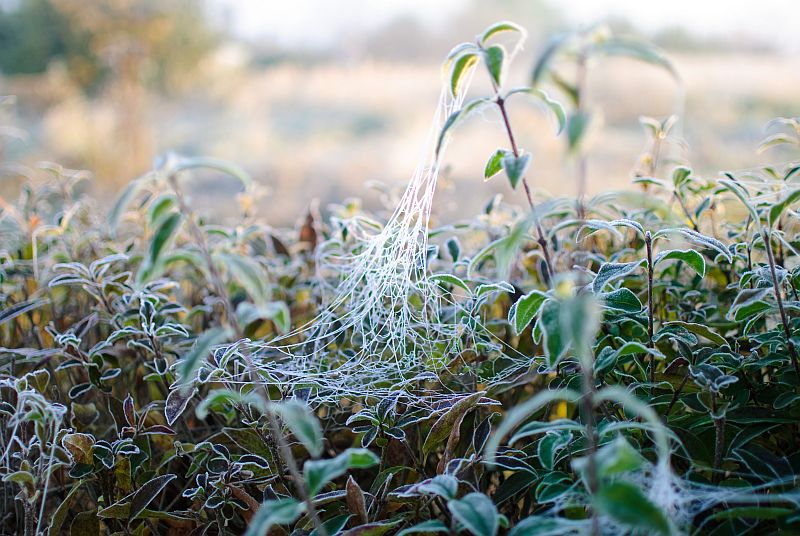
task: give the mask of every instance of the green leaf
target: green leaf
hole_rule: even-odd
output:
[[[510,154],[510,152],[504,149],[498,149],[492,155],[485,166],[484,175],[485,181],[487,181],[493,177],[503,169],[502,164],[502,159],[506,156]]]
[[[471,274],[481,262],[490,257],[495,258],[496,269],[498,277],[503,280],[507,279],[511,266],[523,244],[528,240],[528,230],[531,225],[531,218],[525,218],[515,223],[507,235],[492,242],[479,251],[470,261],[468,268],[468,274]]]
[[[498,87],[502,86],[502,83],[504,71],[504,62],[506,55],[505,48],[501,45],[492,45],[483,50],[485,64],[494,82]]]
[[[616,366],[619,356],[617,352],[612,347],[604,347],[600,352],[596,354],[594,366],[595,377],[600,378],[612,371]]]
[[[601,487],[594,499],[595,505],[599,511],[613,518],[617,521],[632,528],[650,531],[668,536],[671,532],[670,524],[662,511],[646,498],[638,487],[623,481],[617,481]]]
[[[448,501],[448,508],[454,518],[470,532],[474,536],[495,536],[499,528],[500,520],[500,516],[496,507],[489,497],[481,493],[472,492],[468,494],[461,499]]]
[[[792,405],[797,401],[800,400],[800,393],[786,392],[776,397],[773,403],[773,407],[778,410],[786,408]]]
[[[468,295],[471,295],[471,291],[468,285],[460,278],[454,275],[445,273],[439,274],[434,274],[429,277],[429,280],[433,282],[449,284],[462,289],[462,290],[466,291]]]
[[[270,293],[266,283],[268,276],[265,270],[255,259],[234,253],[219,252],[214,255],[214,259],[216,263],[222,265],[230,274],[247,292],[256,304],[262,306],[266,304],[270,297]]]
[[[501,164],[507,175],[513,189],[515,188],[519,182],[525,175],[530,164],[531,156],[528,152],[517,157],[512,154],[506,154],[501,160]]]
[[[690,175],[692,170],[685,166],[677,166],[673,171],[672,178],[674,187],[677,189],[687,180]]]
[[[572,438],[572,433],[567,430],[562,430],[555,432],[549,432],[537,443],[537,455],[543,466],[549,470],[553,470],[555,462],[555,457],[557,453],[568,445]]]
[[[72,503],[78,491],[82,489],[83,483],[79,481],[69,491],[64,499],[50,517],[50,520],[48,528],[48,534],[52,535],[61,534],[61,530],[65,520],[70,511]]]
[[[3,476],[3,482],[11,482],[16,484],[27,491],[28,496],[32,496],[36,486],[35,479],[32,473],[28,471],[16,471]]]
[[[521,34],[521,38],[525,38],[526,34],[525,30],[521,26],[509,21],[503,21],[491,25],[484,31],[480,39],[481,43],[483,44],[487,43],[489,39],[498,34],[504,32],[516,32]]]
[[[322,429],[318,420],[307,405],[296,400],[292,399],[280,402],[272,403],[268,408],[279,416],[289,428],[294,436],[298,439],[312,456],[317,457],[321,455],[324,445]]]
[[[181,385],[171,390],[166,399],[164,409],[165,417],[170,427],[185,410],[192,397],[196,394],[198,390],[196,386]]]
[[[623,287],[611,292],[605,293],[600,295],[606,308],[624,311],[627,313],[637,313],[642,310],[643,305],[637,296],[629,289]]]
[[[755,208],[751,203],[749,194],[736,180],[733,176],[728,173],[724,173],[729,179],[722,179],[718,182],[734,194],[742,203],[749,212],[753,222],[757,223],[761,221]]]
[[[529,417],[539,411],[547,404],[554,401],[563,400],[574,404],[581,399],[582,395],[575,391],[567,389],[542,390],[527,400],[512,407],[504,417],[495,433],[491,435],[484,449],[485,462],[489,467],[493,467],[495,463],[495,457],[501,441],[507,435]]]
[[[458,95],[462,81],[466,74],[474,67],[478,60],[478,55],[472,52],[468,52],[459,56],[453,64],[450,81],[451,94],[454,98]]]
[[[649,348],[638,342],[634,341],[629,341],[616,351],[618,357],[641,353],[650,354],[659,357],[663,357],[663,354],[657,350]]]
[[[662,325],[662,329],[674,326],[682,327],[695,334],[703,337],[721,346],[727,346],[727,342],[725,338],[713,331],[705,325],[680,321],[671,321]]]
[[[466,104],[459,110],[453,112],[446,120],[439,134],[436,147],[435,153],[438,158],[444,145],[444,143],[450,130],[469,116],[473,112],[480,109],[481,107],[494,103],[490,98],[479,98],[473,100]]]
[[[761,153],[772,147],[787,144],[792,145],[796,145],[799,143],[798,139],[784,133],[776,133],[778,134],[771,135],[760,142],[758,149],[758,153]]]
[[[590,293],[579,293],[574,296],[564,300],[561,305],[562,310],[561,317],[562,331],[564,331],[578,358],[588,369],[589,365],[588,361],[592,359],[590,348],[600,328],[601,318],[601,309],[596,296]]]
[[[180,222],[182,217],[180,213],[174,212],[162,218],[159,225],[155,231],[150,243],[148,252],[148,256],[139,271],[138,276],[139,281],[144,282],[149,280],[155,273],[156,269],[159,265],[159,258],[166,247],[172,242],[176,230]]]
[[[773,305],[765,301],[758,300],[736,308],[735,310],[729,310],[729,315],[733,313],[733,320],[737,322],[743,322],[752,318],[768,310],[773,309]]]
[[[269,532],[270,528],[276,525],[288,525],[296,521],[305,510],[305,504],[291,498],[278,499],[280,500],[265,501],[260,507],[249,523],[244,536],[264,536]]]
[[[578,153],[589,126],[592,117],[588,113],[582,112],[575,112],[568,117],[566,126],[569,151],[573,154]]]
[[[396,536],[405,536],[409,534],[422,533],[426,533],[449,532],[449,528],[440,520],[430,519],[432,520],[427,520],[405,529],[399,532]]]
[[[142,485],[138,490],[128,495],[109,506],[98,511],[97,515],[102,518],[111,519],[122,519],[133,520],[139,518],[158,518],[172,516],[168,512],[152,511],[146,508],[170,482],[177,477],[173,474],[169,474],[156,477]]]
[[[547,293],[537,290],[532,290],[531,292],[522,297],[510,308],[508,320],[517,334],[521,334],[534,318],[541,308],[543,303],[548,297]]]
[[[181,219],[180,213],[171,213],[162,220],[153,237],[150,243],[149,254],[149,264],[155,265],[161,253],[173,237],[175,231]]]
[[[480,51],[480,48],[473,42],[464,42],[454,46],[448,54],[447,59],[445,65],[449,65],[452,61],[454,59],[458,57],[462,54],[466,52],[471,52],[476,53]]]
[[[531,75],[532,82],[534,86],[541,82],[545,75],[549,72],[549,68],[552,62],[562,49],[569,42],[571,35],[565,32],[557,35],[550,39],[543,52],[537,60]]]
[[[325,534],[330,535],[334,535],[339,534],[347,523],[353,516],[352,514],[342,514],[327,520],[322,524],[325,530]],[[312,530],[308,536],[319,536],[320,532],[316,529]]]
[[[70,525],[69,536],[99,536],[101,533],[99,512],[92,510],[77,513]]]
[[[50,302],[46,299],[32,299],[27,301],[4,307],[0,312],[0,325],[29,312],[37,309]]]
[[[266,407],[262,398],[252,391],[242,394],[241,392],[229,389],[215,389],[209,393],[197,407],[195,413],[200,420],[205,419],[208,415],[211,409],[215,407],[235,404],[242,405],[248,405],[257,409],[262,413],[266,411]]]
[[[440,416],[431,428],[424,442],[422,449],[424,459],[434,449],[445,441],[450,435],[455,425],[459,425],[468,411],[475,407],[485,393],[484,391],[480,391],[467,396],[459,398],[445,413]]]
[[[671,234],[679,234],[698,245],[711,249],[724,256],[728,262],[732,262],[733,258],[729,250],[723,243],[716,239],[702,234],[691,229],[683,228],[667,228],[659,231],[653,234],[653,240]]]
[[[606,285],[613,280],[623,277],[629,274],[642,264],[643,260],[625,263],[606,263],[602,264],[595,277],[592,284],[593,291],[597,294],[601,293]]]
[[[549,517],[542,515],[535,515],[526,518],[519,522],[509,531],[508,536],[553,536],[565,534],[581,534],[586,526],[585,521],[560,518]]]
[[[229,327],[217,327],[210,329],[202,334],[196,341],[193,347],[187,354],[180,358],[177,366],[178,370],[178,380],[180,384],[186,384],[193,380],[197,371],[209,354],[212,348],[228,339],[233,334]]]
[[[307,460],[304,465],[304,479],[309,491],[310,496],[316,496],[327,483],[343,475],[351,469],[359,469],[371,467],[379,463],[379,458],[373,453],[366,449],[349,448],[334,458],[323,460]]]
[[[757,303],[764,299],[773,290],[770,288],[745,288],[740,291],[732,303],[726,316],[728,318],[735,318],[737,311],[743,308],[746,308],[755,303]]]
[[[559,303],[549,299],[542,307],[539,322],[543,333],[544,339],[543,345],[548,366],[550,369],[554,369],[558,363],[566,354],[569,347],[569,341],[567,336],[563,332],[561,322],[561,308]]]
[[[509,439],[509,444],[513,444],[521,439],[532,436],[549,432],[554,432],[563,430],[583,433],[585,427],[569,419],[557,419],[553,421],[535,421],[529,422],[519,428],[517,432]]]
[[[772,205],[768,215],[768,222],[771,227],[775,225],[779,220],[782,214],[788,206],[792,205],[800,199],[800,189],[796,189],[791,192],[781,201]]]
[[[338,536],[382,536],[397,526],[401,522],[400,518],[395,520],[387,522],[378,522],[370,523],[358,526],[340,533]]]
[[[121,219],[123,213],[137,192],[140,190],[144,183],[144,177],[140,177],[128,183],[123,191],[113,204],[109,212],[108,217],[109,224],[112,234],[115,233]]]
[[[506,99],[515,94],[523,94],[534,97],[544,103],[557,120],[558,127],[556,131],[557,136],[563,131],[567,122],[566,113],[562,104],[558,101],[552,98],[544,91],[536,88],[526,87],[511,89],[505,96]]]
[[[676,70],[663,52],[658,48],[649,43],[642,41],[629,38],[619,38],[617,37],[595,43],[592,47],[590,53],[608,56],[622,56],[631,58],[664,68],[676,80],[680,79]]]
[[[513,294],[515,291],[514,287],[505,281],[501,281],[494,283],[483,283],[478,285],[475,289],[474,294],[477,298],[487,294],[498,292],[503,292]]]
[[[443,497],[448,500],[455,499],[457,494],[458,486],[458,480],[451,475],[438,475],[430,479],[422,482],[415,486],[416,490],[421,493],[436,495]]]
[[[192,169],[200,168],[217,170],[239,180],[246,189],[252,183],[252,179],[249,174],[241,167],[233,163],[219,159],[207,157],[186,157],[173,155],[165,160],[167,167],[161,171],[173,174]]]
[[[136,519],[139,514],[143,512],[146,508],[170,482],[177,477],[173,474],[168,474],[153,478],[144,484],[135,492],[130,496],[130,506],[129,519]]]
[[[167,215],[171,209],[175,206],[176,198],[174,194],[170,193],[166,193],[159,196],[156,200],[151,203],[147,214],[148,224],[152,227],[156,227],[165,215]]]
[[[654,265],[658,265],[660,262],[673,259],[683,261],[693,269],[700,277],[704,277],[706,266],[703,256],[695,250],[688,249],[686,250],[671,250],[660,252],[654,260]]]
[[[623,436],[618,436],[616,440],[602,447],[597,453],[596,457],[598,464],[598,474],[602,477],[611,477],[625,472],[634,471],[640,468],[643,462],[643,458],[639,452],[635,450]]]
[[[244,301],[239,303],[236,311],[237,317],[242,325],[247,325],[257,320],[272,320],[280,333],[285,333],[291,329],[291,314],[288,305],[282,301],[271,302],[260,306]]]
[[[461,254],[461,245],[456,237],[454,237],[447,240],[446,245],[447,249],[453,262],[458,262],[460,258]]]
[[[740,506],[738,507],[728,507],[723,510],[716,512],[709,517],[709,520],[714,520],[731,519],[735,520],[750,519],[778,519],[789,515],[798,511],[792,508],[760,506]]]

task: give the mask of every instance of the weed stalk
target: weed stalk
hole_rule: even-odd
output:
[[[522,182],[536,230],[537,234],[537,242],[541,249],[545,262],[545,269],[543,275],[544,281],[548,287],[552,286],[552,278],[555,273],[549,250],[548,242],[536,210],[527,178],[523,176]],[[519,150],[515,140],[506,109],[505,100],[497,93],[495,101],[500,111],[512,151],[515,158],[519,157]]]
[[[766,250],[773,286],[774,294],[781,318],[788,351],[796,374],[800,379],[800,365],[795,347],[791,339],[791,329],[788,316],[785,309],[781,295],[775,260],[772,249],[769,234],[766,229],[762,229],[762,237]]]
[[[651,234],[648,230],[645,234],[645,242],[648,267],[647,278],[647,296],[648,318],[648,348],[654,349],[653,335],[654,337],[654,311],[653,288],[654,270],[652,248],[652,238]],[[649,360],[648,374],[652,393],[655,376],[655,356],[651,354]]]
[[[711,416],[714,424],[715,432],[715,443],[713,467],[714,472],[713,479],[716,483],[719,481],[720,475],[719,471],[721,466],[725,443],[724,438],[726,420],[724,415],[718,415],[717,393],[711,392],[712,415]]]

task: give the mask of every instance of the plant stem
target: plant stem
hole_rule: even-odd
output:
[[[789,353],[796,374],[800,379],[800,365],[794,344],[791,340],[791,330],[788,317],[783,302],[780,290],[775,261],[771,246],[770,237],[766,229],[762,229],[762,237],[767,254],[773,285],[773,289],[780,315],[786,340],[787,349]]]
[[[194,213],[186,202],[181,189],[177,181],[175,173],[169,175],[168,181],[176,196],[180,212],[185,216],[188,226],[192,238],[200,249],[202,255],[207,267],[211,281],[215,291],[222,301],[225,312],[225,318],[234,330],[239,338],[242,338],[243,333],[238,323],[232,301],[226,289],[221,276],[211,256],[205,236],[195,220]]]
[[[24,521],[24,536],[36,536],[36,516],[35,505],[30,502],[27,497],[23,497]]]
[[[583,114],[585,110],[584,104],[587,79],[587,51],[581,50],[577,58],[576,65],[575,101],[578,114]],[[578,175],[577,216],[580,221],[585,220],[586,215],[585,204],[585,198],[587,187],[587,172],[588,164],[586,155],[581,151],[578,163]]]
[[[715,429],[715,446],[713,468],[714,472],[713,477],[714,482],[718,482],[720,476],[719,473],[720,468],[724,451],[725,416],[717,416],[718,407],[717,406],[717,394],[712,392],[711,394],[712,412],[712,417]]]
[[[251,382],[261,386],[267,407],[266,415],[268,420],[270,434],[273,444],[277,446],[280,459],[288,470],[295,488],[302,501],[305,503],[307,511],[316,529],[319,536],[329,536],[321,520],[312,500],[307,491],[304,480],[292,451],[283,434],[280,422],[269,406],[272,402],[267,385],[258,377],[255,364],[247,349],[242,347],[242,355],[245,361]]]
[[[648,230],[645,234],[645,241],[648,265],[647,284],[648,320],[648,348],[654,349],[653,337],[654,335],[654,314],[653,285],[654,271],[652,249],[652,236]],[[649,358],[649,381],[651,385],[650,389],[652,394],[655,377],[655,356],[651,354]]]
[[[594,412],[594,393],[595,391],[592,367],[583,365],[582,368],[582,383],[583,395],[581,403],[581,408],[582,418],[586,429],[587,445],[587,482],[589,490],[592,495],[596,494],[598,487],[598,483],[596,461],[596,453],[597,447]],[[600,535],[599,525],[599,521],[597,513],[593,509],[592,514],[592,528],[591,535],[596,536]]]
[[[665,422],[672,410],[689,379],[689,374],[688,371],[675,391],[663,415]]]
[[[529,185],[526,177],[522,177],[522,182],[537,233],[537,241],[542,251],[545,262],[545,269],[543,276],[545,282],[549,288],[552,283],[552,277],[555,273],[551,259],[547,239],[538,216]],[[495,101],[501,113],[504,125],[511,147],[513,155],[517,158],[520,156],[518,147],[516,143],[505,106],[505,100],[498,94]]]
[[[689,211],[682,197],[678,193],[677,191],[673,191],[673,197],[678,201],[680,208],[681,206],[682,211],[689,221],[694,231],[699,231],[699,227]]]
[[[193,238],[200,249],[208,268],[212,283],[218,295],[223,301],[226,319],[231,325],[240,339],[244,336],[236,318],[232,302],[210,254],[205,237],[194,219],[193,213],[185,201],[175,175],[171,174],[169,178],[169,183],[176,195],[181,213],[185,215]],[[320,536],[328,536],[327,532],[320,519],[312,500],[307,491],[296,461],[287,442],[284,437],[279,421],[269,408],[266,412],[272,438],[278,448],[283,462],[290,474],[297,492],[305,504],[308,512]],[[243,347],[242,354],[245,360],[251,381],[261,385],[268,405],[272,401],[266,385],[258,379],[255,365],[247,349]]]
[[[289,446],[282,433],[281,428],[276,416],[272,411],[268,410],[267,415],[271,430],[284,462],[291,476],[295,487],[305,505],[319,536],[329,536],[320,518],[311,498],[308,493],[301,473]]]
[[[580,409],[581,419],[585,428],[587,453],[586,458],[586,472],[587,486],[592,497],[597,493],[599,486],[597,471],[596,455],[597,449],[596,422],[594,413],[596,388],[594,373],[594,359],[590,343],[579,342],[576,351],[580,366],[582,381],[581,385],[582,393]],[[592,525],[591,532],[592,536],[600,536],[599,518],[597,512],[593,507],[592,512]]]

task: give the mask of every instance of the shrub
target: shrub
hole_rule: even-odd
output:
[[[247,200],[251,181],[240,168],[214,159],[168,156],[153,172],[131,183],[107,215],[76,187],[82,175],[51,167],[48,180],[25,186],[17,202],[2,202],[0,264],[0,440],[5,533],[265,534],[364,535],[465,532],[475,536],[591,533],[774,533],[798,529],[798,319],[797,164],[781,165],[713,180],[660,160],[676,118],[642,120],[651,142],[633,190],[586,196],[583,140],[592,115],[583,96],[591,57],[623,54],[674,71],[660,50],[598,30],[562,37],[549,46],[534,67],[530,86],[506,89],[506,72],[525,35],[514,23],[499,23],[451,52],[430,153],[384,226],[379,217],[350,207],[323,223],[310,216],[301,229],[274,230],[244,205],[237,226],[213,225],[192,209],[185,188],[194,168],[209,168],[241,178]],[[509,144],[490,153],[484,178],[502,173],[526,194],[525,211],[493,199],[483,214],[456,226],[430,228],[429,212],[444,148],[457,126],[478,108],[498,112]],[[518,147],[506,101],[530,95],[555,117],[579,172],[577,199],[539,199],[526,177],[532,158]],[[466,99],[470,76],[483,73],[491,79],[492,95]],[[764,145],[794,142],[793,131],[770,137]],[[780,125],[796,128],[797,119],[782,119]]]

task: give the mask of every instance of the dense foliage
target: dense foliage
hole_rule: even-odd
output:
[[[366,294],[372,307],[360,326],[343,321],[360,302],[335,300],[338,280],[317,266],[322,253],[335,249],[357,258],[365,244],[351,235],[355,224],[373,226],[386,215],[366,215],[355,202],[337,207],[325,223],[310,214],[299,229],[274,230],[254,211],[248,177],[237,167],[211,159],[165,158],[154,172],[133,182],[109,211],[79,192],[86,175],[51,166],[13,202],[0,200],[0,462],[3,533],[142,534],[338,534],[468,533],[474,536],[592,533],[648,533],[757,534],[800,531],[798,427],[800,415],[797,212],[799,166],[794,163],[707,179],[660,157],[670,143],[674,118],[642,120],[650,143],[632,190],[587,197],[584,192],[586,160],[581,147],[592,116],[583,96],[592,56],[621,54],[671,70],[668,61],[653,47],[597,31],[558,38],[533,68],[532,87],[504,88],[510,54],[500,41],[525,35],[512,23],[500,23],[448,57],[449,91],[457,97],[474,69],[485,64],[494,94],[469,100],[444,120],[435,153],[473,109],[496,110],[510,143],[490,156],[484,177],[503,174],[528,195],[525,211],[494,198],[483,214],[448,227],[425,229],[425,255],[409,273],[423,281],[402,305],[383,294]],[[561,125],[579,178],[578,198],[537,201],[525,176],[532,159],[516,145],[506,101],[531,96]],[[228,173],[242,179],[241,218],[233,225],[212,224],[194,210],[187,192],[194,173]],[[390,316],[375,316],[375,303],[390,313],[404,312],[403,340],[391,342],[391,351],[373,350]],[[356,372],[377,362],[407,363],[410,368],[374,378],[360,388]],[[765,146],[800,141],[798,121],[783,119]],[[336,337],[307,339],[324,306]],[[309,339],[316,342],[306,355],[319,379],[298,364],[295,349]],[[427,347],[417,340],[449,336],[447,345]],[[541,90],[563,95],[564,107]]]

